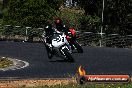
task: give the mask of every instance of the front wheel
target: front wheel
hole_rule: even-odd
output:
[[[46,45],[45,45],[48,57],[50,60],[53,56],[53,51]]]
[[[83,48],[75,41],[74,40],[74,45],[76,48],[78,52],[79,53],[83,53]]]
[[[74,60],[71,54],[68,50],[69,49],[65,48],[61,50],[63,51],[62,52],[65,57],[65,60],[72,62],[74,62]]]

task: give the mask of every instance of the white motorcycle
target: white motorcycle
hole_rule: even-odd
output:
[[[74,60],[72,56],[72,51],[71,47],[68,42],[66,38],[66,36],[63,32],[55,31],[52,37],[52,45],[51,43],[52,47],[53,48],[49,47],[51,48],[53,53],[52,54],[56,56],[63,57],[64,59],[65,60],[70,62],[74,62]]]

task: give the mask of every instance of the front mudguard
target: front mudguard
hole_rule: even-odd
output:
[[[64,54],[64,58],[66,61],[73,62],[74,62],[74,58],[73,58],[71,53],[68,48],[68,47],[65,46],[61,48],[60,51],[62,54],[63,56]]]
[[[69,52],[70,53],[72,53],[71,46],[68,44],[64,44],[64,45],[59,48],[59,49],[62,55],[63,54],[64,55],[62,51],[62,50],[66,48]]]

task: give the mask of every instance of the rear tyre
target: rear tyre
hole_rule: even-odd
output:
[[[74,45],[76,48],[78,52],[79,53],[83,53],[83,49],[75,40]]]
[[[69,51],[65,48],[61,51],[63,51],[65,58],[66,61],[70,62],[74,62],[74,60],[71,54],[69,53],[71,52],[67,52]]]

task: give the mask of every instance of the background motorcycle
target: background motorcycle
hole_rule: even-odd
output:
[[[79,46],[79,43],[77,41],[76,30],[75,32],[74,28],[70,28],[68,34],[71,36],[66,36],[66,38],[68,41],[72,49],[74,49],[78,51],[78,53],[83,53],[83,48],[82,48],[80,44]]]

